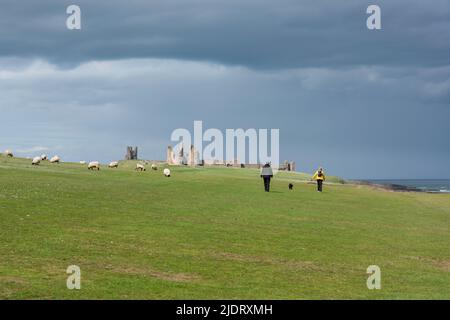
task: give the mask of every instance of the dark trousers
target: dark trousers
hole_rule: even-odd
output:
[[[267,192],[271,191],[270,190],[270,185],[271,177],[263,177],[265,190]]]
[[[323,188],[323,180],[317,180],[317,187],[319,192],[322,192]]]

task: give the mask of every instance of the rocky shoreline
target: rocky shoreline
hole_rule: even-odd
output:
[[[382,184],[361,180],[350,180],[346,182],[349,183],[357,185],[364,185],[368,186],[382,189],[390,191],[403,192],[414,192],[429,193],[433,193],[435,192],[427,191],[414,187],[396,184]]]

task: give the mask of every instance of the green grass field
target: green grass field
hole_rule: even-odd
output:
[[[450,299],[450,194],[400,193],[338,183],[326,185],[323,194],[316,193],[314,184],[305,183],[306,175],[284,173],[276,176],[271,194],[265,193],[257,170],[225,168],[172,168],[173,176],[166,179],[159,171],[133,172],[134,163],[126,163],[116,170],[103,167],[100,172],[89,172],[84,165],[66,163],[52,165],[47,162],[33,168],[29,160],[0,158],[0,299],[420,299]],[[66,270],[69,265],[79,265],[82,273],[82,289],[71,291],[66,288]],[[382,290],[368,290],[366,269],[369,265],[379,265],[382,273]],[[295,182],[295,191],[288,191],[288,182]]]

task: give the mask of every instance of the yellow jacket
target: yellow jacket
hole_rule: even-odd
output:
[[[324,181],[325,179],[325,175],[323,171],[322,170],[322,174],[323,175],[319,176],[319,171],[316,171],[312,178],[314,180],[320,180]]]

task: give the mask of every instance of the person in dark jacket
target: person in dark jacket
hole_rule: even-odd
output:
[[[270,184],[271,180],[273,177],[273,172],[270,163],[267,163],[262,167],[261,172],[261,177],[263,178],[265,190],[267,192],[271,191],[270,190]]]

